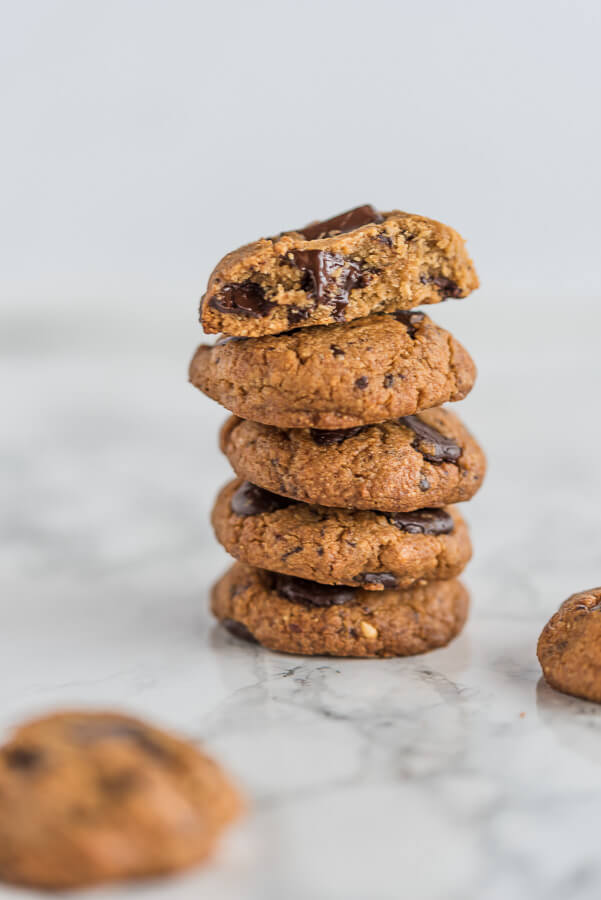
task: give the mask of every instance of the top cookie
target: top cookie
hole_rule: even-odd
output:
[[[8,882],[50,888],[74,887],[112,880],[156,875],[188,866],[206,856],[211,850],[222,827],[240,811],[239,795],[218,766],[192,745],[133,718],[109,712],[70,712],[52,715],[23,725],[0,751],[0,878]]]
[[[200,318],[205,332],[244,336],[256,336],[279,333],[298,327],[345,322],[379,311],[406,309],[451,298],[463,298],[478,286],[478,278],[461,236],[451,228],[436,221],[397,210],[381,213],[366,205],[329,219],[246,245],[226,255],[214,269],[201,304]]]

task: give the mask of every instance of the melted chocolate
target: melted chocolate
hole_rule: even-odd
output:
[[[398,587],[398,582],[396,577],[391,573],[387,573],[366,573],[356,576],[354,580],[362,584],[382,585],[386,589],[393,589]]]
[[[341,255],[319,250],[292,250],[290,256],[295,265],[303,271],[304,275],[302,284],[303,290],[314,297],[316,305],[325,304],[333,306],[332,316],[337,322],[345,321],[345,308],[348,302],[349,291],[365,283],[360,263],[347,259]]]
[[[317,445],[324,446],[336,445],[340,444],[349,438],[359,433],[363,430],[364,426],[359,426],[351,428],[345,429],[330,430],[310,429],[310,433],[313,440]]]
[[[447,462],[457,463],[462,454],[462,449],[454,439],[444,436],[434,428],[428,425],[416,416],[412,415],[399,419],[400,423],[410,428],[416,436],[412,444],[413,448],[420,452],[427,461],[436,464]]]
[[[426,508],[412,512],[388,514],[388,518],[391,524],[403,531],[412,534],[422,534],[431,535],[448,534],[453,531],[454,525],[452,517],[443,509],[430,509]]]
[[[432,284],[437,287],[441,296],[441,299],[447,299],[452,298],[457,299],[462,297],[463,293],[457,284],[449,278],[442,276],[428,276],[421,274],[420,278],[421,284]]]
[[[247,626],[240,622],[229,618],[221,620],[221,625],[231,634],[236,637],[249,643],[258,643],[257,640],[247,627]]]
[[[292,500],[273,493],[257,486],[245,480],[235,492],[231,501],[231,511],[240,516],[249,516],[272,512],[293,504]]]
[[[354,597],[357,588],[334,585],[326,585],[308,580],[280,574],[273,574],[274,589],[289,602],[310,604],[315,606],[326,607],[334,605],[341,605],[351,601]]]
[[[419,312],[412,310],[396,310],[393,314],[398,321],[405,325],[410,338],[414,338],[418,327],[423,321],[425,317],[424,313]]]
[[[233,283],[225,285],[219,294],[210,298],[209,305],[222,313],[238,315],[243,317],[258,318],[265,317],[276,304],[266,299],[263,287],[250,279],[239,284]]]
[[[335,233],[347,233],[367,224],[380,223],[384,220],[383,216],[370,205],[363,205],[336,216],[330,219],[313,223],[295,231],[300,234],[307,240],[319,239]]]

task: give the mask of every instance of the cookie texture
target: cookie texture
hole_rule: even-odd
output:
[[[590,590],[574,594],[565,601],[545,626],[538,641],[537,654],[546,680],[551,686],[560,691],[601,703],[601,586]]]
[[[461,572],[471,557],[471,544],[466,524],[455,508],[428,509],[407,513],[385,513],[363,510],[349,510],[320,506],[312,506],[275,495],[237,478],[224,487],[218,496],[212,514],[212,523],[218,540],[232,556],[250,565],[326,584],[361,585],[370,590],[381,590],[386,587],[406,588],[414,583],[452,578]]]
[[[447,299],[464,297],[478,286],[478,279],[462,238],[451,228],[428,218],[399,211],[380,213],[367,205],[327,220],[249,244],[226,255],[215,267],[201,304],[201,322],[206,332],[246,336],[257,336],[283,332],[292,328],[348,321],[379,311],[406,309]]]
[[[240,796],[217,764],[193,746],[138,720],[110,712],[64,712],[24,724],[0,750],[0,878],[8,882],[45,888],[69,888],[107,881],[151,876],[183,868],[205,858],[211,851],[222,828],[241,811]]]
[[[270,649],[286,653],[348,657],[384,657],[414,655],[445,645],[461,631],[467,615],[469,598],[466,590],[458,580],[435,582],[405,590],[366,591],[360,588],[329,588],[309,582],[277,575],[237,562],[216,584],[212,592],[212,612],[228,629],[244,639],[257,642]]]
[[[466,350],[445,330],[436,326],[422,312],[400,312],[394,315],[375,315],[343,325],[317,326],[274,337],[227,339],[212,346],[201,345],[192,360],[189,371],[190,383],[240,417],[282,428],[300,428],[339,429],[390,420],[464,398],[472,388],[476,375],[475,365]]]
[[[300,501],[327,506],[388,511],[407,511],[469,500],[480,487],[486,470],[486,461],[483,451],[456,415],[439,408],[424,411],[415,416],[357,428],[328,431],[312,429],[280,429],[232,416],[225,422],[220,434],[220,446],[237,475],[268,490]]]

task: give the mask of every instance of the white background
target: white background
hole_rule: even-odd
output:
[[[601,310],[599,184],[601,34],[598,2],[320,2],[16,1],[0,3],[0,382],[2,386],[0,544],[2,619],[0,631],[0,733],[30,714],[71,705],[120,706],[202,739],[239,779],[249,795],[250,813],[216,863],[187,878],[141,887],[140,896],[174,900],[398,900],[598,900],[601,880],[598,839],[601,828],[601,709],[552,692],[540,679],[534,648],[542,625],[568,594],[601,583],[600,352]],[[464,634],[447,649],[410,660],[373,661],[304,660],[253,650],[220,633],[207,614],[208,587],[228,563],[207,522],[215,491],[230,473],[215,444],[224,411],[186,384],[186,364],[201,336],[196,306],[211,268],[224,252],[245,241],[367,202],[435,216],[465,234],[483,284],[469,299],[429,308],[431,315],[464,342],[479,366],[479,383],[458,410],[486,448],[491,467],[482,491],[465,509],[476,552],[466,576],[474,607]],[[99,897],[129,897],[112,888]],[[0,887],[3,898],[26,896]]]

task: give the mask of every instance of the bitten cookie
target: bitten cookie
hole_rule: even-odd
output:
[[[224,487],[218,496],[212,514],[212,523],[218,540],[232,556],[250,565],[326,584],[361,585],[367,589],[404,588],[415,583],[448,579],[460,574],[471,557],[471,544],[466,524],[455,508],[427,509],[404,513],[384,513],[362,510],[355,511],[298,503],[237,479]]]
[[[472,388],[476,375],[475,365],[466,350],[445,330],[436,326],[421,312],[400,312],[393,315],[375,315],[343,325],[319,326],[277,336],[243,339],[228,338],[212,346],[200,345],[190,365],[190,383],[240,417],[282,428],[301,428],[338,429],[385,421],[464,398]]]
[[[201,321],[206,332],[253,336],[284,332],[291,328],[348,321],[379,311],[406,309],[447,299],[464,297],[478,286],[478,279],[462,238],[451,228],[433,220],[399,211],[379,213],[368,204],[322,222],[249,244],[225,256],[213,271],[201,305]]]
[[[225,627],[238,637],[259,643],[273,650],[289,653],[346,657],[386,657],[419,654],[445,645],[462,630],[467,614],[470,599],[463,585],[455,580],[436,582],[402,591],[368,592],[360,588],[331,587],[268,572],[237,563],[216,584],[212,592],[212,611]]]
[[[537,654],[546,680],[553,688],[566,693],[601,703],[601,586],[590,590],[575,594],[566,600],[545,626],[538,641]]]
[[[458,418],[446,409],[431,409],[417,415],[368,426],[330,431],[311,429],[279,429],[232,416],[225,422],[220,435],[220,445],[237,475],[268,490],[300,501],[327,506],[388,511],[407,511],[469,500],[480,487],[485,473],[486,461],[483,451]]]
[[[240,796],[217,764],[191,745],[133,718],[105,712],[66,712],[33,721],[20,727],[9,742],[0,749],[0,878],[8,882],[46,888],[68,888],[112,880],[152,876],[186,867],[208,856],[225,824],[237,816],[241,807]]]

